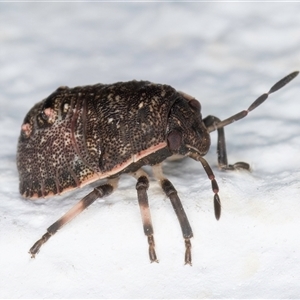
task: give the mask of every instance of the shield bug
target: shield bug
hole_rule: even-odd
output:
[[[127,172],[137,179],[136,190],[143,223],[144,232],[148,239],[150,262],[157,261],[153,231],[147,195],[150,180],[141,166],[148,165],[153,167],[154,177],[159,181],[164,192],[171,202],[180,223],[185,244],[185,264],[191,264],[191,246],[192,230],[181,202],[173,185],[163,174],[161,164],[166,158],[177,155],[187,156],[201,163],[212,185],[215,216],[219,220],[221,212],[221,205],[218,193],[219,189],[212,170],[203,156],[208,152],[210,145],[210,132],[218,130],[218,142],[217,151],[219,168],[223,170],[249,169],[249,164],[242,162],[228,165],[223,127],[243,118],[267,99],[268,95],[280,89],[298,75],[298,70],[285,77],[274,85],[270,90],[259,97],[246,109],[222,121],[216,117],[210,116],[202,119],[200,103],[193,97],[179,91],[168,85],[156,84],[146,81],[119,82],[114,84],[99,84],[74,88],[60,87],[48,97],[35,105],[27,114],[21,127],[21,132],[18,143],[17,164],[20,181],[19,186],[21,194],[27,198],[34,199],[63,193],[101,179],[107,179],[106,183],[100,185],[82,199],[64,215],[47,229],[46,233],[33,245],[29,252],[33,258],[39,251],[41,246],[64,225],[90,205],[97,199],[110,195],[117,186],[120,175]]]

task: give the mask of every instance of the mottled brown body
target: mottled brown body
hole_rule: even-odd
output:
[[[100,179],[107,178],[107,182],[98,186],[76,204],[64,215],[49,227],[44,235],[31,248],[29,252],[33,258],[45,242],[63,226],[99,198],[109,196],[117,186],[120,174],[129,173],[137,179],[136,190],[145,234],[148,240],[150,262],[158,262],[155,250],[154,234],[148,200],[147,191],[149,184],[148,174],[140,167],[151,164],[154,177],[159,181],[163,191],[170,200],[180,224],[185,245],[185,264],[191,264],[192,260],[190,239],[193,233],[186,214],[174,186],[163,174],[161,163],[168,157],[178,154],[188,156],[201,163],[211,183],[216,220],[221,216],[221,202],[218,194],[219,188],[212,170],[207,162],[203,157],[210,148],[210,132],[218,130],[218,166],[223,170],[233,170],[241,168],[249,170],[250,166],[243,162],[228,165],[224,131],[223,127],[243,118],[267,99],[269,95],[284,86],[299,74],[297,70],[273,85],[270,91],[261,95],[246,109],[222,121],[216,117],[210,115],[202,120],[200,103],[196,99],[169,86],[142,81],[121,82],[109,85],[100,84],[73,88],[61,87],[44,100],[38,103],[29,111],[21,127],[21,134],[18,145],[17,164],[20,177],[20,192],[23,196],[33,199],[62,193]]]
[[[100,84],[73,88],[61,87],[44,100],[36,104],[29,112],[24,120],[18,146],[17,164],[20,176],[20,193],[26,197],[33,198],[45,197],[61,193],[74,188],[79,187],[99,179],[109,177],[122,172],[131,172],[146,164],[157,164],[175,152],[187,152],[181,146],[182,140],[175,137],[178,148],[156,152],[167,147],[167,137],[170,132],[176,129],[183,133],[189,143],[194,140],[194,147],[199,148],[199,152],[203,155],[208,151],[210,143],[208,133],[203,126],[198,115],[200,111],[195,111],[188,104],[188,99],[168,85],[155,84],[145,81],[132,81],[106,85]],[[199,130],[200,126],[203,140],[199,140]],[[196,118],[190,118],[194,114]]]

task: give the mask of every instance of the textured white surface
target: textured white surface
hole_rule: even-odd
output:
[[[35,202],[23,200],[18,193],[18,176],[15,164],[16,144],[24,116],[34,103],[46,97],[60,85],[70,86],[142,79],[169,84],[201,100],[203,116],[213,114],[223,119],[247,107],[255,98],[269,89],[277,80],[300,67],[300,3],[83,3],[0,3],[0,127],[0,298],[52,298],[57,297],[96,298],[272,298],[300,298],[300,239],[299,235],[300,147],[300,77],[275,94],[244,120],[226,127],[229,162],[246,161],[252,165],[252,172],[221,172],[216,167],[216,134],[212,133],[212,147],[206,158],[210,162],[219,184],[223,210],[219,223],[214,218],[210,183],[200,164],[188,159],[178,163],[165,163],[165,172],[178,191],[194,232],[192,241],[193,267],[183,265],[184,245],[177,219],[168,200],[163,195],[157,183],[151,182],[149,194],[159,264],[150,264],[136,198],[135,180],[126,175],[122,178],[119,189],[105,202],[99,201],[56,234],[42,249],[35,260],[30,259],[28,250],[50,225],[92,188],[88,187],[65,195]]]

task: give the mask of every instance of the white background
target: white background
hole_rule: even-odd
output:
[[[83,298],[212,298],[300,298],[300,222],[299,218],[300,206],[300,136],[300,76],[275,94],[246,118],[226,128],[229,162],[246,161],[251,164],[252,172],[222,172],[217,169],[216,148],[216,133],[212,133],[212,147],[206,157],[214,171],[219,185],[223,211],[219,222],[214,219],[211,185],[200,164],[188,159],[174,163],[165,163],[165,174],[177,188],[194,232],[192,242],[193,266],[184,266],[184,245],[179,225],[170,203],[155,181],[151,181],[149,195],[159,263],[150,264],[135,191],[135,180],[128,176],[123,176],[118,190],[104,202],[99,200],[49,240],[34,260],[29,257],[28,250],[47,228],[82,197],[91,191],[89,187],[49,199],[34,202],[22,199],[18,191],[18,175],[15,162],[17,141],[24,116],[33,104],[46,97],[60,85],[71,86],[141,79],[168,84],[201,100],[203,116],[213,114],[223,119],[246,108],[277,81],[292,71],[300,69],[300,3],[0,3],[0,267],[0,298],[72,297]]]

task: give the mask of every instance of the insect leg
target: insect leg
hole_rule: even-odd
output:
[[[226,145],[224,128],[222,127],[217,129],[218,133],[217,149],[218,161],[219,168],[223,170],[230,170],[243,169],[250,170],[250,166],[248,163],[242,162],[238,162],[232,165],[228,164],[227,157]],[[214,116],[210,115],[210,116],[206,117],[203,121],[206,127],[213,126],[217,124],[222,121],[220,119]]]
[[[187,217],[179,197],[176,190],[170,181],[164,177],[160,163],[157,165],[153,166],[153,172],[155,176],[160,182],[162,188],[166,195],[170,200],[179,221],[182,231],[183,236],[185,241],[185,264],[189,264],[192,265],[191,248],[191,243],[189,239],[193,237],[193,233]]]
[[[151,217],[148,200],[147,191],[147,190],[149,186],[149,182],[147,174],[141,169],[136,172],[132,174],[135,178],[137,178],[136,190],[137,190],[138,201],[142,218],[144,232],[148,239],[149,249],[149,253],[150,261],[153,262],[158,262],[155,250],[155,244],[153,234],[154,233],[152,224]]]
[[[46,233],[30,248],[29,252],[32,258],[38,253],[42,245],[47,242],[49,238],[55,234],[58,230],[75,217],[94,202],[97,198],[101,198],[110,195],[117,186],[118,179],[112,179],[107,181],[108,183],[97,187],[90,193],[82,199],[65,214],[48,228]]]
[[[253,110],[260,105],[268,98],[269,94],[273,93],[285,86],[288,83],[296,77],[299,73],[299,71],[295,71],[282,79],[272,86],[270,90],[266,93],[265,93],[260,96],[251,104],[247,110],[244,110],[224,120],[217,123],[214,123],[207,128],[209,132],[215,131],[219,128],[226,126],[247,116],[249,112]]]
[[[201,162],[202,165],[208,177],[211,181],[212,187],[212,189],[214,193],[214,206],[215,216],[217,220],[219,220],[221,213],[221,204],[220,199],[218,195],[219,190],[217,182],[216,182],[214,174],[211,168],[206,160],[199,154],[195,152],[190,152],[188,155],[195,160]]]

